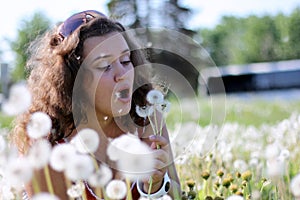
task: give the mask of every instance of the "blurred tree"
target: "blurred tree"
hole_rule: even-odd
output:
[[[184,76],[189,82],[193,88],[197,91],[198,79],[199,74],[196,68],[202,66],[203,62],[202,58],[200,58],[199,45],[195,45],[195,41],[191,41],[198,33],[187,28],[188,17],[192,14],[192,10],[181,5],[179,0],[165,0],[161,1],[153,0],[111,0],[106,4],[113,18],[115,18],[127,27],[134,29],[139,28],[144,28],[143,31],[137,31],[135,33],[148,52],[150,62],[162,64],[171,67]],[[157,46],[161,47],[158,52],[156,48]],[[197,63],[198,66],[195,66],[191,63]],[[178,32],[182,34],[182,38]],[[177,50],[180,49],[180,54]]]
[[[46,16],[42,13],[39,12],[35,13],[31,19],[27,20],[23,20],[20,25],[20,27],[18,31],[17,38],[15,41],[10,41],[10,45],[12,49],[16,54],[15,66],[14,67],[12,73],[12,80],[14,81],[18,81],[26,78],[27,75],[24,69],[26,61],[28,57],[28,54],[27,49],[32,41],[38,36],[42,34],[49,28],[50,24],[50,20],[46,18]]]
[[[288,32],[288,43],[291,49],[290,52],[290,57],[293,58],[300,58],[300,7],[299,7],[294,10],[289,19],[288,28],[287,26]]]
[[[246,22],[246,30],[245,34],[242,39],[244,42],[245,48],[241,51],[243,59],[241,59],[244,63],[261,62],[266,62],[271,61],[278,60],[278,56],[276,54],[280,40],[280,35],[273,18],[269,16],[265,16],[260,18],[255,16],[249,16]]]
[[[221,23],[212,29],[200,29],[199,34],[202,39],[202,44],[204,47],[210,54],[217,66],[221,66],[235,64],[241,64],[257,62],[263,62],[292,59],[300,59],[300,41],[299,37],[300,33],[300,8],[296,8],[290,16],[286,16],[281,13],[274,16],[265,15],[261,17],[255,16],[249,16],[244,18],[240,18],[232,16],[223,16]]]
[[[232,62],[237,63],[242,63],[243,61],[240,57],[240,51],[244,48],[242,38],[241,36],[245,33],[244,19],[240,19],[232,16],[223,16],[221,22],[221,23],[211,30],[209,29],[204,29],[200,30],[200,34],[203,39],[202,44],[207,50],[210,54],[217,66],[223,65],[227,65]]]

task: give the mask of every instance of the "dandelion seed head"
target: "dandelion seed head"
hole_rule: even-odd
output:
[[[2,104],[2,111],[6,114],[11,116],[15,116],[21,114],[26,111],[29,107],[31,103],[31,98],[32,100],[31,94],[28,89],[26,84],[22,83],[18,83],[14,85],[13,85],[10,90],[9,93],[9,99]]]
[[[67,193],[69,197],[73,198],[77,198],[81,197],[85,188],[85,185],[81,182],[77,182],[77,183],[73,185],[69,188],[67,189]]]
[[[164,103],[158,104],[155,106],[158,111],[162,113],[167,113],[169,112],[171,107],[171,103],[169,101],[165,100],[162,102]]]
[[[29,150],[28,156],[27,156],[29,161],[33,168],[38,169],[40,169],[47,165],[51,154],[51,146],[49,142],[45,139],[41,139],[34,143]]]
[[[137,115],[143,118],[145,118],[152,115],[154,111],[154,110],[153,106],[138,106],[137,104],[136,109],[136,111]]]
[[[67,163],[65,170],[65,173],[68,178],[73,181],[88,179],[94,170],[94,167],[92,158],[88,155],[84,154],[79,154],[75,156]]]
[[[126,196],[127,192],[127,188],[125,182],[120,180],[113,180],[109,182],[106,187],[106,192],[107,196],[111,199],[122,199]]]
[[[36,194],[32,197],[32,200],[59,200],[59,198],[55,195],[49,193],[43,192]]]
[[[296,197],[300,197],[300,174],[297,174],[297,175],[293,177],[291,181],[290,186],[291,191],[295,198]]]
[[[107,154],[111,160],[116,161],[118,169],[125,177],[131,180],[135,180],[144,178],[149,176],[153,170],[155,161],[153,152],[151,148],[147,144],[143,142],[136,136],[132,134],[127,133],[122,135],[119,137],[112,140],[109,145],[107,150]]]
[[[103,165],[100,165],[99,169],[90,176],[88,180],[89,184],[94,187],[103,187],[112,179],[113,175],[112,170],[108,167],[107,166],[102,164]]]
[[[30,138],[37,139],[46,136],[51,131],[52,123],[51,118],[46,113],[40,112],[36,112],[31,115],[30,120],[27,126],[27,132]]]
[[[153,89],[154,90],[149,91],[147,94],[146,98],[149,103],[153,105],[156,104],[162,104],[164,100],[164,97],[161,91]]]
[[[6,165],[5,174],[6,179],[12,187],[17,188],[17,189],[21,188],[27,183],[31,180],[33,174],[33,170],[29,162],[26,158],[20,158],[18,159],[12,160]]]
[[[71,140],[71,144],[73,144],[77,151],[81,153],[94,153],[98,148],[100,141],[100,139],[98,133],[94,130],[89,128],[85,128],[85,129],[80,130],[75,137]]]
[[[76,150],[73,145],[72,145],[68,143],[63,143],[65,144],[61,144],[54,146],[50,156],[50,165],[53,169],[57,171],[61,171],[65,170],[67,163],[69,163],[69,161],[73,159],[74,156],[76,156]]]

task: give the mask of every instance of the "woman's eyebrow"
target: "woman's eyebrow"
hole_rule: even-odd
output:
[[[109,54],[108,55],[102,54],[100,54],[100,55],[96,57],[93,61],[94,62],[97,60],[106,58],[113,57],[113,55]],[[119,54],[121,55],[125,54],[131,51],[128,49],[126,49],[124,50]]]

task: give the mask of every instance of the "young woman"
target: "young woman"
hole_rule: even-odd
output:
[[[138,66],[143,66],[147,63],[143,53],[136,45],[120,23],[113,21],[98,11],[88,10],[73,15],[64,22],[35,41],[31,48],[31,56],[27,63],[30,74],[28,78],[28,85],[32,94],[33,101],[29,111],[18,118],[14,131],[13,140],[22,154],[26,154],[33,142],[26,133],[26,127],[33,112],[41,111],[49,115],[52,121],[52,130],[47,137],[52,145],[68,142],[76,135],[78,131],[87,128],[94,129],[99,135],[101,144],[94,154],[99,163],[105,163],[112,167],[114,178],[118,178],[118,171],[113,162],[108,157],[106,153],[109,138],[116,138],[128,132],[136,132],[142,141],[145,142],[157,152],[155,160],[155,169],[152,175],[152,185],[146,180],[132,185],[133,200],[150,192],[153,198],[166,194],[175,197],[175,193],[180,193],[180,184],[173,161],[167,129],[163,126],[163,132],[161,136],[154,134],[148,120],[136,114],[136,106],[145,106],[147,102],[146,97],[147,93],[153,89],[147,67],[143,67],[142,70],[136,70]],[[55,194],[62,199],[68,199],[65,181],[62,175],[52,169],[50,172],[54,185]],[[36,174],[41,190],[47,190],[46,183],[42,175]],[[86,185],[88,199],[97,199],[92,188]],[[26,190],[26,195],[31,196],[33,192],[29,185]],[[170,184],[170,189],[163,188]],[[156,144],[161,147],[156,149]]]

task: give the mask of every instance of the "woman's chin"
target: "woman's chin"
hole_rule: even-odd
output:
[[[124,107],[114,110],[113,115],[116,117],[118,117],[126,115],[130,112],[130,106],[125,106],[127,107]]]

